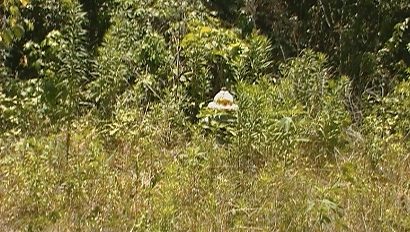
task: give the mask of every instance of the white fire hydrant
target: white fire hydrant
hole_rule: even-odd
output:
[[[223,87],[215,96],[213,101],[208,104],[208,108],[216,110],[223,110],[234,111],[238,110],[238,105],[234,104],[234,99],[232,95]]]

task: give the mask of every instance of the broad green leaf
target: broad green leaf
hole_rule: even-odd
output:
[[[11,6],[10,6],[9,10],[11,15],[14,16],[18,17],[19,15],[20,17],[20,12],[18,7],[13,5]]]
[[[11,44],[13,40],[13,36],[12,32],[8,29],[6,29],[6,31],[5,29],[1,35],[2,38],[4,42],[7,46]]]
[[[12,29],[13,32],[16,39],[20,39],[23,36],[25,32],[24,28],[20,25],[19,24],[15,26]]]

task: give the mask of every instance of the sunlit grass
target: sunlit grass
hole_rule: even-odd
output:
[[[374,170],[364,150],[349,150],[342,154],[336,162],[331,162],[319,167],[304,156],[305,150],[293,150],[291,156],[296,158],[291,164],[268,158],[269,154],[262,154],[265,160],[263,165],[255,166],[256,161],[250,161],[246,164],[238,163],[239,157],[246,155],[231,145],[217,145],[211,136],[205,137],[194,132],[189,135],[171,134],[171,138],[164,139],[174,128],[162,124],[152,124],[157,129],[150,132],[134,131],[132,139],[123,139],[114,136],[108,144],[92,124],[86,125],[79,123],[71,132],[70,154],[66,154],[66,132],[36,137],[18,139],[13,142],[3,140],[1,154],[0,228],[5,231],[17,230],[36,231],[40,230],[59,231],[93,231],[97,230],[114,231],[324,231],[405,231],[409,228],[408,155],[398,155],[393,143],[386,151],[390,161],[384,163],[380,170]],[[167,139],[175,140],[173,146],[165,146]]]

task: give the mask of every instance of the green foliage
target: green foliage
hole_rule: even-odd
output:
[[[273,61],[271,57],[272,48],[271,47],[271,43],[267,37],[257,34],[259,33],[254,32],[250,36],[246,38],[246,46],[232,62],[233,68],[235,75],[235,79],[241,81],[246,81],[252,83],[262,78],[270,78],[272,70],[272,65]]]
[[[115,0],[100,0],[94,1],[80,0],[81,6],[82,4],[83,9],[86,13],[87,20],[87,24],[85,28],[87,31],[87,38],[89,46],[89,49],[93,52],[101,45],[104,35],[108,29],[110,25],[110,19],[112,12],[113,8],[115,8]]]
[[[317,157],[333,154],[346,142],[345,130],[350,123],[350,117],[345,108],[346,92],[349,82],[347,77],[343,77],[338,80],[331,77],[328,69],[326,65],[327,60],[325,54],[317,53],[309,50],[305,50],[300,57],[291,60],[281,67],[282,74],[292,82],[294,94],[297,99],[298,103],[302,105],[307,115],[301,121],[300,128],[303,128],[304,139],[307,139],[307,146],[313,146]]]
[[[346,91],[349,84],[347,77],[341,77],[341,80],[329,80],[326,84],[327,86],[323,98],[322,108],[320,112],[309,120],[302,123],[301,128],[304,128],[306,136],[308,140],[306,144],[302,146],[311,146],[312,153],[313,157],[319,161],[323,158],[335,159],[340,154],[340,150],[345,148],[348,142],[348,137],[347,133],[348,129],[351,125],[351,120],[350,115],[346,110],[345,102]]]
[[[238,117],[237,136],[234,138],[236,149],[246,151],[242,154],[250,155],[252,157],[243,157],[246,159],[257,159],[251,162],[263,162],[272,158],[281,160],[287,159],[289,154],[293,151],[297,142],[298,138],[296,131],[295,122],[299,116],[303,114],[303,109],[301,105],[297,103],[293,97],[291,82],[288,80],[282,80],[279,84],[274,85],[265,80],[256,85],[252,85],[244,83],[239,84],[237,88],[239,108]]]
[[[366,230],[408,229],[406,210],[408,180],[406,176],[406,165],[397,157],[392,156],[390,162],[395,164],[395,177],[383,174],[383,181],[374,181],[382,175],[373,173],[366,160],[358,154],[346,154],[347,158],[338,160],[336,165],[330,165],[318,169],[300,159],[285,167],[269,160],[265,165],[253,167],[249,172],[245,172],[238,158],[249,151],[215,145],[214,141],[195,133],[190,136],[173,137],[174,146],[164,146],[162,136],[173,131],[168,129],[169,108],[164,109],[160,107],[148,114],[137,116],[123,112],[123,118],[134,117],[134,124],[140,125],[125,131],[123,126],[115,135],[117,139],[106,146],[104,140],[88,118],[73,125],[72,152],[77,155],[67,158],[64,154],[65,147],[64,134],[59,134],[15,140],[0,140],[1,153],[0,165],[1,183],[0,227],[5,230],[28,230],[35,231],[59,229],[88,231],[99,230],[153,231],[158,230],[184,231],[197,229],[206,230],[221,228],[225,230],[238,230],[242,228],[256,228],[268,230]],[[255,141],[254,146],[260,146]]]
[[[14,176],[14,181],[6,183],[2,181],[2,186],[8,189],[13,195],[7,194],[3,200],[3,206],[12,209],[20,204],[24,206],[17,215],[21,230],[34,231],[39,231],[52,227],[55,222],[67,220],[67,226],[81,228],[84,220],[90,220],[90,228],[100,223],[99,215],[107,213],[114,213],[109,205],[118,200],[117,190],[112,193],[110,189],[100,190],[90,195],[92,189],[104,183],[116,184],[108,169],[108,163],[101,152],[102,147],[98,142],[90,144],[83,144],[84,148],[77,148],[85,152],[81,155],[70,159],[61,155],[64,149],[63,141],[57,135],[36,140],[27,140],[16,142],[14,149],[25,154],[21,156],[9,157],[1,160],[2,174]],[[99,194],[111,195],[103,201],[94,201]],[[82,209],[75,212],[64,211],[67,206]],[[85,139],[79,136],[74,138],[75,142]],[[13,218],[13,211],[8,211],[9,217]]]
[[[256,85],[239,85],[238,90],[240,109],[238,120],[239,125],[237,143],[238,149],[249,149],[253,147],[260,149],[256,154],[272,155],[280,159],[287,158],[299,148],[308,152],[304,155],[318,161],[331,160],[347,142],[346,130],[350,124],[350,117],[345,108],[345,92],[349,82],[347,78],[343,77],[339,80],[331,79],[325,67],[326,58],[322,54],[306,51],[302,56],[289,61],[281,68],[284,76],[277,84],[273,85],[266,81]]]
[[[270,44],[268,39],[255,33],[243,40],[236,31],[222,28],[218,20],[210,17],[204,19],[203,14],[196,14],[201,5],[194,9],[185,4],[179,11],[171,10],[173,5],[169,1],[164,1],[165,8],[158,4],[151,5],[145,2],[146,8],[134,5],[130,2],[120,2],[118,8],[113,14],[111,27],[105,36],[105,39],[97,57],[97,78],[89,84],[89,98],[94,101],[105,115],[110,115],[110,108],[119,96],[129,88],[140,89],[140,93],[146,93],[141,98],[141,104],[158,100],[164,95],[163,88],[170,85],[174,92],[183,92],[192,99],[186,103],[188,107],[186,111],[192,118],[197,112],[200,104],[207,100],[218,90],[223,86],[229,86],[240,80],[245,80],[253,82],[262,77],[270,74]],[[139,88],[133,88],[135,84]]]
[[[23,17],[22,13],[27,6],[30,1],[24,0],[19,1],[11,0],[7,0],[1,3],[0,12],[4,15],[2,21],[3,25],[0,31],[0,47],[6,47],[10,46],[15,42],[21,39],[24,35],[27,30],[33,30],[33,22]]]
[[[209,99],[224,86],[232,86],[239,81],[246,81],[252,83],[264,77],[268,77],[271,72],[269,65],[271,64],[269,40],[265,37],[255,33],[244,39],[242,39],[237,31],[217,28],[218,23],[212,27],[196,21],[192,21],[189,28],[189,32],[183,39],[181,43],[183,56],[186,68],[184,73],[180,79],[184,85],[188,92],[187,94],[192,97],[192,105],[195,107]]]
[[[189,33],[185,35],[181,43],[182,51],[182,55],[186,63],[187,69],[182,77],[182,81],[188,90],[196,105],[208,99],[222,87],[231,85],[234,79],[232,70],[228,62],[237,54],[237,50],[240,49],[239,37],[234,31],[210,27],[199,22],[194,21],[189,28]]]
[[[83,29],[84,17],[79,5],[75,5],[69,10],[70,16],[67,21],[67,26],[61,29],[61,38],[58,32],[53,31],[48,34],[43,44],[49,47],[47,51],[51,53],[46,57],[54,57],[57,59],[48,61],[45,65],[45,75],[43,85],[45,94],[43,95],[45,104],[44,109],[48,115],[52,115],[53,119],[71,119],[78,114],[81,95],[81,85],[87,81],[87,69],[89,66],[89,56],[86,51],[86,46],[85,37],[86,31]]]
[[[175,68],[176,57],[173,57],[172,51],[179,48],[175,48],[175,44],[169,43],[169,39],[179,39],[185,18],[180,16],[190,13],[190,6],[185,6],[178,11],[174,1],[163,1],[152,4],[144,1],[138,4],[127,1],[120,1],[111,19],[112,25],[106,34],[102,46],[99,48],[96,67],[97,73],[96,78],[89,85],[89,98],[96,103],[100,111],[105,115],[110,115],[112,112],[112,106],[118,97],[127,90],[131,88],[140,92],[141,96],[140,104],[144,104],[161,99],[165,93],[164,88],[177,83],[174,80],[175,75],[180,75],[181,72],[170,75],[174,72]]]
[[[199,124],[202,129],[211,134],[216,135],[216,139],[217,139],[219,143],[225,143],[229,141],[231,137],[236,136],[236,128],[235,124],[237,123],[237,111],[218,110],[210,109],[203,107],[197,117],[199,120]]]
[[[409,135],[410,78],[409,57],[410,51],[408,5],[406,1],[305,1],[231,0],[227,1],[115,0],[106,1],[64,0],[4,0],[0,9],[0,231],[410,231]],[[205,106],[223,86],[235,95],[236,110],[228,111],[211,110]]]
[[[121,25],[115,25],[113,30],[108,33],[104,47],[99,51],[102,55],[97,58],[97,62],[98,78],[89,84],[90,94],[91,99],[94,99],[103,112],[110,113],[110,108],[115,102],[117,97],[121,95],[125,90],[135,85],[139,86],[141,92],[145,93],[145,96],[141,96],[141,103],[158,99],[160,92],[167,82],[167,66],[163,63],[168,62],[169,56],[164,39],[154,32],[148,32],[149,34],[142,33],[134,30],[133,24],[125,24]],[[121,40],[110,36],[111,32],[117,35],[123,33],[128,34]]]
[[[395,87],[394,91],[373,106],[372,111],[365,117],[363,129],[365,133],[368,137],[368,141],[371,152],[369,155],[374,167],[377,167],[386,161],[388,153],[385,151],[394,146],[398,146],[404,149],[408,149],[408,139],[410,124],[408,112],[408,108],[410,103],[410,86],[408,81],[404,81]]]
[[[45,18],[61,17],[61,19],[55,19],[57,25],[49,24],[39,25],[35,24],[36,32],[32,39],[25,37],[20,41],[14,43],[12,47],[4,50],[4,75],[1,81],[2,91],[6,99],[14,99],[6,104],[6,108],[13,109],[25,109],[21,111],[10,111],[4,124],[5,128],[14,127],[27,132],[30,122],[33,126],[48,118],[52,123],[65,121],[72,118],[77,114],[81,96],[80,92],[81,86],[87,79],[89,56],[85,51],[86,44],[84,40],[85,32],[83,28],[84,17],[79,4],[76,2],[32,1],[27,9],[27,17],[36,19],[35,11]],[[33,79],[29,81],[21,81],[13,79],[13,75],[20,79]],[[17,57],[21,62],[16,66],[12,64]],[[34,122],[29,119],[38,117]],[[61,15],[55,16],[60,11]]]
[[[0,129],[2,132],[6,132],[17,135],[23,132],[29,131],[34,132],[35,128],[40,124],[42,119],[36,114],[41,97],[41,90],[39,86],[39,81],[35,80],[32,80],[20,83],[16,81],[11,82],[11,81],[3,85],[5,86],[0,85]],[[3,91],[5,87],[9,91]]]
[[[305,109],[310,115],[314,115],[321,110],[322,102],[325,98],[324,96],[327,83],[326,79],[329,71],[325,66],[327,59],[325,55],[321,53],[316,53],[310,50],[305,50],[300,57],[292,59],[281,67],[281,72],[284,77],[290,79],[293,84],[293,89],[295,92],[295,96],[300,103],[304,105]]]
[[[221,18],[241,29],[245,34],[249,32],[249,27],[258,29],[272,41],[272,53],[274,70],[285,60],[298,54],[305,49],[312,49],[325,53],[329,58],[329,62],[334,68],[338,75],[348,75],[352,81],[352,96],[350,105],[355,115],[355,121],[360,122],[360,116],[365,111],[369,101],[373,100],[374,95],[384,96],[394,88],[395,84],[406,76],[403,71],[410,63],[410,54],[406,52],[406,45],[410,41],[408,21],[410,7],[406,0],[394,1],[363,1],[359,3],[344,0],[322,1],[306,1],[233,0],[224,2],[216,1],[207,1],[211,9],[216,10]],[[367,96],[363,99],[363,94],[372,96]]]

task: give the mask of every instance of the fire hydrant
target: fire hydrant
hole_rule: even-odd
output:
[[[222,88],[215,96],[212,102],[208,103],[207,107],[202,108],[198,117],[200,119],[200,123],[201,127],[212,134],[214,134],[219,144],[225,144],[229,141],[231,136],[235,136],[236,132],[237,112],[239,109],[238,105],[234,103],[234,97],[225,89],[227,88]]]
[[[215,96],[213,101],[208,104],[208,108],[216,110],[231,110],[235,111],[238,110],[238,105],[234,104],[234,99],[232,95],[227,91],[225,87],[223,87],[220,92],[218,92]]]

